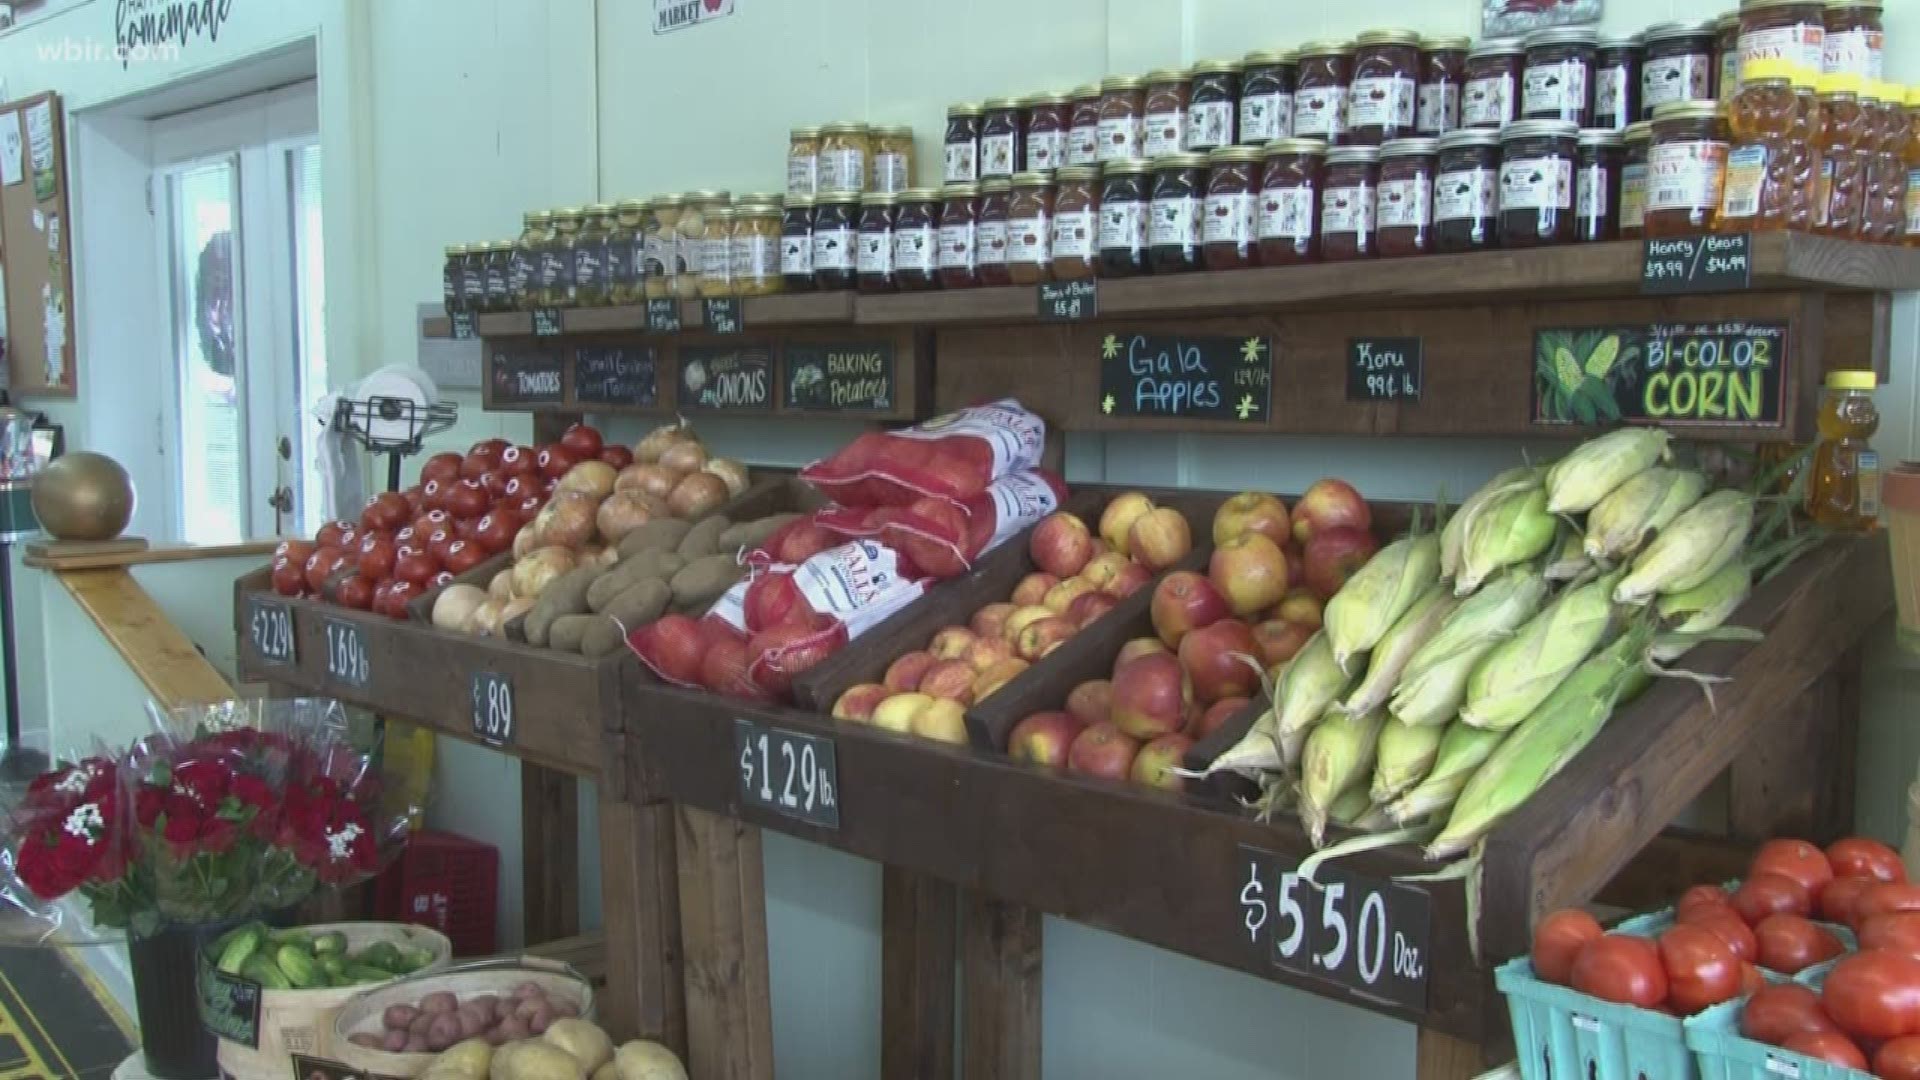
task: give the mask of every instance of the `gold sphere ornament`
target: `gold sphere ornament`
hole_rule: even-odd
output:
[[[127,526],[135,509],[136,497],[128,472],[114,459],[99,453],[79,451],[57,457],[34,478],[31,499],[32,508],[42,528],[59,541],[105,541],[117,537]]]

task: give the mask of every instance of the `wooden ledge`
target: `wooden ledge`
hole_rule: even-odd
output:
[[[69,543],[38,541],[27,544],[23,562],[28,567],[58,572],[64,571],[128,567],[139,565],[267,555],[281,542],[275,538],[220,545],[196,545],[174,544],[151,546],[137,539],[99,543]]]

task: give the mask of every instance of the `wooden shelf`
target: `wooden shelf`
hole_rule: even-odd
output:
[[[808,292],[741,298],[742,321],[748,333],[760,328],[798,327],[847,324],[853,322],[856,296],[850,292]],[[565,333],[647,333],[646,305],[562,308],[562,327]],[[519,312],[483,313],[476,317],[476,329],[481,337],[519,337],[533,334],[531,313]],[[678,303],[682,332],[705,330],[704,306],[701,300],[683,300]],[[422,321],[422,335],[429,338],[452,338],[452,319],[440,315]]]

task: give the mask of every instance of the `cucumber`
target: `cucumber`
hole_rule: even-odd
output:
[[[284,973],[263,953],[255,953],[244,962],[239,972],[241,976],[258,983],[267,990],[288,990],[293,988],[292,984]]]
[[[264,929],[258,924],[250,924],[222,937],[226,944],[218,949],[217,969],[228,974],[239,974],[246,962],[255,955],[265,937]]]
[[[397,946],[390,941],[378,941],[369,946],[353,958],[355,964],[382,969],[391,974],[398,971],[402,956]]]
[[[322,972],[330,979],[336,979],[344,975],[347,967],[347,962],[344,957],[338,954],[330,953],[317,957],[317,961]]]
[[[274,956],[277,965],[294,988],[305,989],[327,985],[323,974],[313,957],[296,945],[289,943],[279,947]]]
[[[433,952],[425,947],[417,946],[408,946],[401,950],[401,965],[400,973],[410,973],[420,970],[433,962],[434,958]]]
[[[390,981],[395,977],[393,973],[381,968],[356,963],[349,965],[346,971],[346,976],[355,984],[375,983]]]
[[[312,950],[316,956],[345,953],[348,943],[345,933],[338,931],[331,931],[316,936],[313,941]]]

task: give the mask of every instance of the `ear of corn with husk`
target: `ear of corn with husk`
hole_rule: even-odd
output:
[[[1706,478],[1697,471],[1654,467],[1634,475],[1595,505],[1587,516],[1584,550],[1590,556],[1616,562],[1637,552],[1650,535],[1664,528],[1701,498],[1707,487]]]
[[[1383,710],[1359,714],[1331,712],[1308,735],[1302,754],[1299,808],[1302,823],[1316,847],[1323,843],[1329,809],[1345,790],[1354,786],[1365,787],[1374,767],[1379,734],[1387,718]]]
[[[1334,823],[1346,826],[1351,826],[1372,808],[1365,786],[1356,784],[1343,791],[1334,801],[1328,809],[1328,819]]]
[[[1378,804],[1388,803],[1421,782],[1433,766],[1440,742],[1446,729],[1436,725],[1412,726],[1390,720],[1383,725],[1378,741],[1376,761],[1369,793],[1372,802]]]
[[[1418,784],[1386,806],[1386,813],[1395,824],[1404,826],[1451,808],[1469,779],[1508,736],[1508,732],[1484,730],[1455,721],[1443,728],[1433,763],[1427,774]]]
[[[1324,629],[1315,633],[1288,664],[1276,684],[1274,693],[1275,735],[1284,762],[1289,765],[1299,760],[1301,745],[1309,730],[1321,717],[1333,701],[1347,689],[1352,680],[1335,662],[1329,637]]]
[[[1752,585],[1752,571],[1743,559],[1735,558],[1704,582],[1685,591],[1660,596],[1654,607],[1665,628],[1675,634],[1674,638],[1658,639],[1649,651],[1654,659],[1665,662],[1679,659],[1697,642],[1680,635],[1698,635],[1721,627],[1749,596]]]
[[[1627,575],[1618,584],[1613,597],[1620,603],[1644,604],[1654,596],[1682,592],[1701,584],[1741,553],[1752,525],[1755,502],[1750,494],[1725,488],[1709,494],[1673,520],[1634,559]]]
[[[1620,571],[1566,591],[1509,638],[1492,649],[1472,671],[1459,718],[1475,727],[1509,729],[1523,720],[1602,643],[1613,621],[1611,594]]]
[[[1552,545],[1559,523],[1547,510],[1548,496],[1545,488],[1535,485],[1507,491],[1490,499],[1466,526],[1459,571],[1455,578],[1455,593],[1459,596],[1471,595],[1492,574],[1503,568],[1521,563],[1539,556]]]
[[[1535,477],[1536,469],[1524,466],[1504,471],[1497,475],[1468,497],[1453,515],[1448,518],[1441,534],[1441,570],[1443,577],[1454,579],[1459,573],[1467,526],[1486,504],[1496,497],[1512,490],[1520,490],[1529,486]]]
[[[1659,428],[1625,427],[1587,441],[1549,468],[1545,478],[1549,511],[1556,514],[1586,512],[1631,477],[1666,457],[1671,436]]]
[[[1547,555],[1543,572],[1546,579],[1551,582],[1571,581],[1581,577],[1594,568],[1594,561],[1583,548],[1584,541],[1580,532],[1565,522],[1561,522],[1555,543]]]
[[[1530,567],[1517,567],[1502,573],[1453,611],[1435,634],[1422,644],[1405,667],[1391,697],[1390,711],[1399,722],[1415,725],[1442,725],[1455,718],[1466,696],[1469,677],[1478,661],[1537,613],[1549,590],[1543,575]]]
[[[1233,746],[1224,751],[1199,775],[1203,777],[1222,771],[1232,770],[1252,777],[1263,771],[1279,771],[1285,766],[1276,739],[1277,724],[1274,709],[1270,707],[1258,716],[1246,735]]]
[[[1435,581],[1392,627],[1371,652],[1366,677],[1337,707],[1349,712],[1367,712],[1386,704],[1407,665],[1417,650],[1434,635],[1458,604],[1444,583]]]
[[[1356,672],[1359,657],[1371,650],[1438,577],[1439,539],[1430,534],[1402,538],[1379,550],[1326,604],[1323,613],[1323,630],[1333,646],[1333,658],[1343,672]]]

